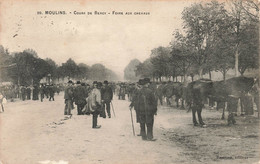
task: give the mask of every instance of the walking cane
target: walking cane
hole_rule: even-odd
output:
[[[135,137],[135,132],[133,122],[132,109],[130,106],[131,119],[132,124],[133,134]]]
[[[116,117],[115,114],[113,104],[111,100],[112,111],[113,110],[114,117]]]

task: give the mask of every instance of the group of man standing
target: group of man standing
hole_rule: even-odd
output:
[[[39,96],[40,94],[40,99],[42,103],[45,96],[50,101],[54,101],[54,98],[55,92],[59,93],[58,89],[59,89],[56,85],[52,84],[48,85],[42,84],[39,85],[41,86],[35,85],[33,87],[25,86],[21,86],[20,91],[20,97],[23,101],[28,100],[39,100]],[[32,98],[31,96],[32,94]]]
[[[140,134],[137,136],[141,136],[143,140],[154,141],[156,140],[153,137],[153,133],[154,115],[157,115],[157,103],[154,92],[153,92],[151,88],[149,87],[151,83],[149,78],[143,78],[145,79],[141,79],[136,83],[135,88],[133,91],[131,104],[129,105],[131,111],[133,107],[136,112],[136,118],[137,123],[140,123]]]
[[[102,126],[98,125],[97,124],[97,119],[99,114],[102,118],[106,118],[106,113],[108,113],[107,114],[109,118],[111,118],[110,105],[111,101],[113,98],[113,93],[112,88],[108,85],[108,81],[105,80],[104,83],[95,81],[93,82],[93,86],[91,87],[87,84],[77,81],[76,86],[73,86],[73,82],[71,81],[68,82],[68,86],[65,89],[64,100],[65,98],[65,106],[64,115],[71,115],[71,111],[74,107],[73,104],[74,102],[76,106],[77,104],[77,109],[78,115],[91,114],[93,115],[93,119],[92,128],[99,128]],[[107,112],[104,110],[106,109]]]
[[[104,118],[108,115],[109,118],[111,118],[111,114],[110,105],[113,98],[113,92],[111,86],[109,86],[108,81],[104,81],[104,83],[99,82],[95,81],[93,82],[93,86],[89,86],[85,87],[85,85],[80,83],[80,81],[77,82],[75,87],[73,86],[73,82],[69,80],[68,85],[65,89],[64,100],[65,98],[65,106],[64,115],[71,115],[71,111],[74,107],[73,106],[74,101],[77,106],[78,115],[88,114],[87,115],[92,114],[92,128],[100,128],[101,126],[97,124],[97,119],[99,115]],[[157,102],[153,90],[149,87],[151,83],[149,78],[145,78],[139,80],[135,85],[133,92],[130,107],[129,105],[131,111],[133,107],[136,112],[136,118],[137,123],[140,123],[140,132],[139,137],[141,135],[143,140],[152,141],[156,141],[153,137],[153,133],[154,115],[157,115]]]

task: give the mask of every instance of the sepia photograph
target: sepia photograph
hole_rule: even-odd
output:
[[[259,28],[259,0],[85,0],[0,0],[0,164],[223,164],[260,164],[259,116]]]

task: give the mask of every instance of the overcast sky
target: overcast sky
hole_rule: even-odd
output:
[[[185,6],[191,6],[192,1],[131,1],[125,2],[105,1],[101,2],[83,1],[79,2],[66,0],[57,2],[51,1],[39,2],[27,1],[17,2],[8,0],[4,0],[1,5],[1,20],[0,43],[11,52],[22,51],[28,48],[34,49],[40,58],[51,58],[58,64],[64,63],[70,57],[78,63],[84,63],[90,65],[97,63],[101,63],[118,74],[123,78],[123,71],[130,60],[136,58],[142,61],[148,58],[152,49],[161,46],[168,46],[172,38],[172,34],[175,29],[180,29],[182,24],[181,17],[181,13]],[[74,15],[73,11],[83,12],[94,11],[111,13],[106,15]],[[121,12],[150,12],[150,15],[122,15],[113,15],[112,11]],[[65,11],[67,15],[37,15],[37,11],[45,12],[46,11]]]

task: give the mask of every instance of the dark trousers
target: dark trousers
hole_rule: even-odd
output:
[[[40,95],[41,101],[42,103],[44,96],[44,94],[42,93]]]
[[[22,100],[25,101],[26,97],[26,95],[24,94],[22,94]]]
[[[27,94],[27,100],[30,100],[31,98],[31,94]]]
[[[141,126],[141,133],[142,139],[153,139],[153,132],[154,116],[152,115],[147,116],[145,115],[140,115],[141,119],[140,128]]]
[[[111,117],[110,106],[110,101],[104,101],[105,108],[109,117]],[[104,112],[105,117],[106,115],[106,113]]]
[[[211,98],[209,98],[209,105],[210,107],[214,107],[215,103],[213,99]]]
[[[97,122],[98,114],[100,114],[96,111],[92,113],[92,117],[93,115],[92,120],[92,128],[95,128],[97,126]]]
[[[64,115],[71,115],[72,106],[73,104],[72,100],[68,99],[66,99],[65,102],[66,106],[65,104]]]
[[[83,115],[82,109],[84,108],[85,104],[77,104],[77,109],[78,115]]]
[[[54,96],[50,96],[49,99],[49,101],[53,100],[54,102]]]

